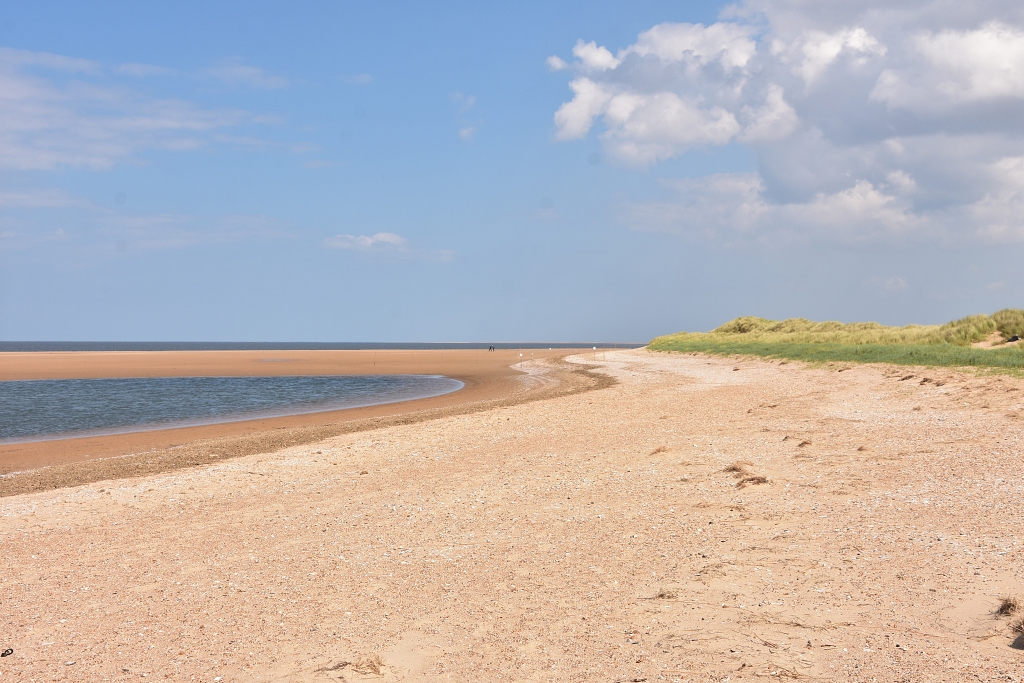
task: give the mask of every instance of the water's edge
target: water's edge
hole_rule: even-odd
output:
[[[0,445],[62,440],[199,426],[345,410],[430,398],[458,391],[465,386],[461,381],[440,375],[334,375],[330,376],[256,377],[117,378],[65,380],[21,380],[0,382],[0,441]],[[39,426],[74,423],[74,417],[67,414],[79,409],[74,402],[90,401],[94,424],[105,419],[108,423],[84,428],[31,431],[32,419]],[[180,413],[183,405],[195,411],[206,409],[206,414],[134,421],[130,418],[134,404],[149,399],[141,414],[153,417],[154,413]],[[254,409],[238,409],[239,404],[261,400],[266,404],[266,390],[289,391],[289,398],[270,398],[274,404]],[[110,410],[125,417],[112,425]],[[319,390],[321,397],[312,401],[308,399],[313,390]],[[306,393],[294,393],[296,384],[306,386]],[[159,392],[168,390],[180,392],[169,397]],[[322,397],[327,384],[333,396]],[[34,408],[38,412],[48,411],[57,415],[32,414]],[[207,395],[202,397],[204,383]],[[106,397],[107,405],[99,405]]]

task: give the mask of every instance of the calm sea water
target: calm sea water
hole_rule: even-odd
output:
[[[427,350],[486,349],[493,344],[497,349],[590,348],[637,348],[645,346],[646,342],[517,342],[451,343],[374,343],[266,342],[72,342],[50,341],[0,341],[0,352],[50,352],[73,351],[173,351],[196,350]]]
[[[463,382],[442,376],[406,375],[371,375],[364,376],[212,377],[133,378],[0,381],[0,442],[26,441],[215,423],[257,418],[309,413],[389,403],[441,395],[462,388]]]

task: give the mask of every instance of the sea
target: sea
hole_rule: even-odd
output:
[[[310,413],[368,406],[439,396],[462,388],[463,382],[439,375],[344,375],[334,376],[105,378],[99,379],[22,380],[0,382],[0,444],[120,433]]]
[[[330,411],[433,397],[456,391],[464,385],[460,381],[439,375],[334,375],[328,376],[122,378],[0,381],[0,444],[102,435]],[[580,342],[566,343],[320,343],[152,342],[22,342],[0,341],[0,352],[144,351],[217,350],[416,350],[481,349],[602,348],[637,348],[644,344]]]

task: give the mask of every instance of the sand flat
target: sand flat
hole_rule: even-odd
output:
[[[964,681],[1019,678],[1024,672],[1024,644],[993,611],[1001,595],[1024,596],[1018,510],[1024,471],[1020,450],[1023,381],[949,371],[861,366],[827,368],[638,351],[606,352],[595,364],[619,381],[608,388],[332,437],[323,441],[174,472],[0,499],[1,634],[15,655],[0,660],[0,675],[16,680],[137,680],[141,677],[212,681],[503,680],[689,681],[762,679]]]

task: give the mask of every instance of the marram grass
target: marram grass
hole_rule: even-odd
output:
[[[972,367],[1012,370],[1015,374],[1024,369],[1024,348],[1019,345],[1000,347],[1001,343],[1015,335],[1024,336],[1024,309],[1005,309],[990,316],[982,315],[971,316],[942,325],[910,325],[903,327],[889,327],[874,323],[815,322],[803,319],[776,321],[753,317],[738,318],[707,333],[679,333],[655,338],[647,348],[659,351],[698,352],[722,355],[746,355],[813,362],[851,362],[927,366]],[[972,347],[973,343],[994,339],[996,345],[989,349]]]

